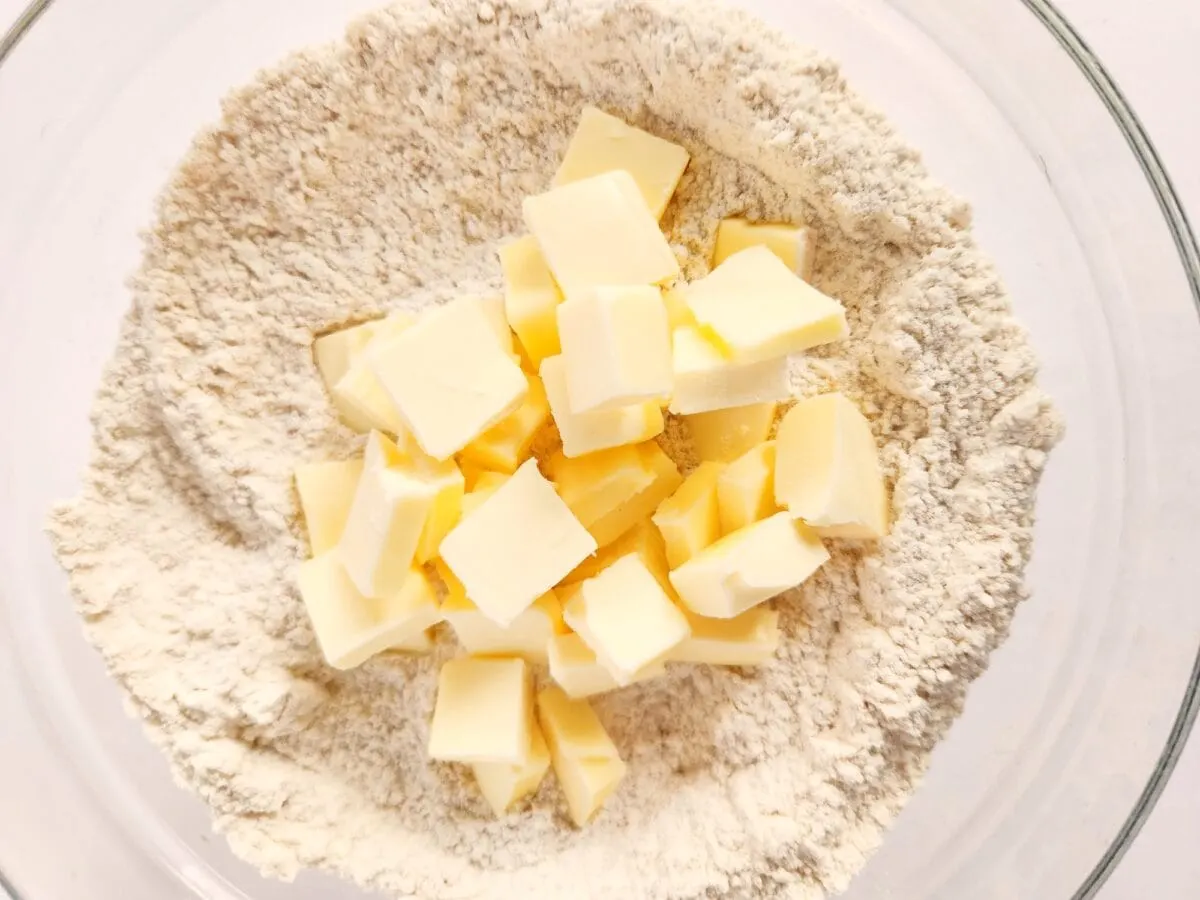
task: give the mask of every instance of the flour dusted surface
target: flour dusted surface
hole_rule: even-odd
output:
[[[398,896],[505,899],[516,896],[617,898],[818,897],[846,887],[904,803],[1022,598],[1036,483],[1060,425],[1034,381],[1036,363],[990,263],[973,245],[966,206],[930,181],[916,154],[844,85],[835,64],[720,6],[681,0],[442,0],[401,5],[353,24],[344,43],[294,56],[227,99],[221,124],[201,135],[163,196],[134,286],[135,302],[95,406],[95,454],[80,498],[55,510],[50,531],[92,639],[185,782],[209,803],[236,852],[269,873],[288,878],[313,865]],[[293,583],[306,549],[290,475],[296,463],[352,455],[360,442],[337,422],[311,358],[312,334],[389,311],[498,287],[497,242],[521,232],[520,198],[546,187],[584,104],[593,103],[688,147],[694,159],[664,223],[689,278],[704,274],[718,219],[730,215],[809,223],[820,238],[815,283],[847,305],[852,339],[793,366],[798,394],[838,387],[859,402],[872,420],[894,495],[894,531],[880,545],[834,543],[834,559],[804,589],[777,602],[786,636],[779,658],[753,671],[674,666],[667,677],[601,699],[596,706],[630,766],[628,777],[598,820],[584,831],[569,828],[552,778],[525,812],[497,821],[459,770],[427,761],[424,750],[438,662],[455,651],[446,639],[433,659],[380,658],[349,674],[324,667]],[[665,444],[684,464],[690,452],[673,428]]]

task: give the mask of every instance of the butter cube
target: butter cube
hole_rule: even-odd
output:
[[[634,285],[628,286],[586,288],[570,292],[565,303],[558,307],[558,322],[571,412],[577,414],[623,407],[651,400],[664,405],[672,390],[671,341],[666,310],[659,287]]]
[[[566,798],[569,812],[576,825],[582,827],[590,820],[613,793],[626,770],[626,766],[595,712],[586,701],[570,699],[559,687],[551,686],[541,691],[537,700],[537,716],[550,751],[552,764]]]
[[[615,679],[578,634],[568,633],[556,635],[549,641],[547,651],[551,677],[571,699],[580,699],[613,691],[621,687]],[[665,675],[665,666],[660,660],[644,669],[632,680],[636,683]]]
[[[723,349],[736,360],[744,362],[761,361],[791,354],[846,338],[849,333],[843,306],[802,280],[765,247],[757,246],[734,254],[706,277],[688,286],[686,293],[689,307],[699,323],[719,339]]]
[[[655,481],[655,474],[646,465],[646,456],[638,445],[628,445],[569,459],[561,453],[554,454],[546,463],[546,472],[554,483],[559,494],[578,520],[588,529],[617,509],[625,505]]]
[[[732,619],[711,619],[685,612],[692,634],[668,654],[669,661],[730,666],[748,666],[761,664],[774,656],[780,644],[779,613],[760,605]]]
[[[778,407],[776,403],[763,403],[749,406],[720,410],[685,417],[697,457],[704,461],[732,461],[767,440],[773,426]]]
[[[888,530],[889,504],[875,441],[868,422],[855,405],[841,394],[831,393],[797,403],[784,418],[779,427],[775,483],[775,499],[795,517],[802,519],[823,536],[832,538],[875,539],[884,536]]]
[[[494,318],[477,298],[463,298],[428,312],[409,329],[395,337],[371,359],[372,368],[408,428],[424,452],[437,459],[448,459],[516,410],[528,393],[528,383],[518,364],[502,348]]]
[[[535,238],[529,235],[500,247],[499,254],[505,287],[505,314],[512,329],[516,334],[527,356],[536,369],[545,358],[561,353],[558,331],[557,309],[563,298]]]
[[[674,389],[669,410],[676,414],[689,415],[787,399],[790,395],[787,358],[782,356],[755,362],[740,362],[731,360],[695,326],[685,325],[675,330],[672,336],[672,362]]]
[[[482,793],[498,818],[505,815],[512,806],[525,797],[535,792],[541,783],[551,764],[549,750],[539,727],[535,723],[531,729],[531,746],[529,756],[525,763],[514,766],[501,763],[477,763],[472,766],[472,771]]]
[[[443,617],[453,630],[457,639],[470,654],[478,656],[518,656],[531,662],[546,663],[548,645],[551,639],[565,630],[561,606],[556,595],[551,591],[536,600],[533,605],[521,613],[506,627],[498,626],[484,615],[467,597],[464,591],[451,588],[449,596],[442,606],[441,611]]]
[[[775,475],[776,441],[767,441],[749,451],[737,460],[729,464],[719,476],[717,487],[720,522],[723,534],[730,534],[775,514],[778,510],[775,500]]]
[[[564,617],[567,623],[584,641],[620,685],[631,684],[645,668],[659,661],[690,634],[687,620],[660,585],[652,573],[636,555],[629,555],[618,560],[594,578],[580,583],[577,593],[565,604]]]
[[[464,497],[462,512],[464,518],[476,509],[508,480],[510,476],[502,473],[492,472],[482,472],[475,480],[474,488]]]
[[[527,226],[537,241],[555,279],[564,291],[600,285],[648,285],[669,282],[680,273],[679,265],[654,216],[646,206],[633,177],[621,169],[557,187],[546,193],[524,200],[524,215]]]
[[[616,540],[639,522],[649,517],[683,483],[683,478],[676,465],[655,442],[650,441],[637,446],[643,465],[653,476],[652,482],[627,502],[618,506],[590,526],[589,530],[600,546],[604,546]]]
[[[659,530],[651,521],[643,520],[629,529],[616,540],[600,550],[570,573],[563,581],[563,585],[571,586],[597,575],[618,559],[633,554],[638,556],[668,594],[674,598],[674,589],[669,580],[669,566],[667,560],[665,544]]]
[[[398,590],[388,596],[377,599],[365,598],[354,585],[334,553],[326,553],[300,565],[298,579],[299,590],[323,655],[332,667],[344,670],[354,668],[383,651],[415,641],[441,619],[436,596],[425,574],[419,569],[411,569]]]
[[[811,281],[815,247],[809,228],[785,224],[752,223],[740,218],[730,218],[719,222],[713,262],[713,267],[718,266],[730,257],[752,246],[764,246],[774,254],[793,272],[806,281]]]
[[[627,170],[636,183],[646,205],[657,219],[661,219],[689,162],[689,154],[683,147],[632,126],[593,107],[586,107],[554,180],[554,185],[563,185],[615,170]]]
[[[368,438],[363,468],[340,541],[334,551],[359,591],[367,597],[383,597],[399,591],[409,573],[431,512],[442,491],[442,485],[426,478],[425,473],[408,467],[409,461],[389,438],[374,431]]]
[[[528,664],[521,659],[484,659],[464,657],[445,662],[439,674],[437,696],[430,729],[428,751],[432,759],[449,762],[502,764],[523,767],[531,757],[533,720],[532,685]]]
[[[553,485],[542,477],[532,459],[470,514],[442,541],[441,556],[450,570],[462,582],[469,597],[490,620],[506,627],[596,549],[596,543],[555,491]]]
[[[378,430],[394,436],[402,443],[406,443],[406,429],[398,412],[372,370],[371,361],[389,341],[409,328],[415,320],[409,313],[397,312],[378,322],[371,323],[371,339],[360,351],[347,359],[348,366],[336,381],[327,381],[333,403],[348,426],[361,433]],[[336,372],[339,366],[330,364],[330,374]]]
[[[514,412],[471,442],[463,450],[460,456],[463,460],[492,471],[510,474],[530,458],[532,445],[540,430],[550,422],[550,408],[541,380],[535,375],[525,374],[528,390],[525,398]]]
[[[829,559],[828,551],[816,534],[785,512],[777,514],[723,538],[671,573],[670,580],[687,608],[697,615],[725,619],[733,618],[768,599],[802,584]]]
[[[562,439],[564,456],[577,457],[615,447],[647,441],[664,432],[665,422],[661,406],[655,402],[642,403],[616,409],[577,414],[571,412],[563,357],[561,355],[543,360],[540,372],[554,420]]]
[[[380,325],[380,321],[370,321],[320,336],[313,342],[314,360],[326,386],[329,390],[342,378],[375,335]]]
[[[440,463],[414,449],[410,457],[410,464],[421,479],[432,486],[436,492],[415,551],[415,561],[420,564],[432,561],[438,554],[441,542],[461,518],[465,492],[465,480],[453,458]]]
[[[677,568],[717,540],[721,535],[718,507],[717,484],[724,467],[719,463],[708,462],[700,465],[667,500],[660,505],[652,520],[663,537],[670,569]]]
[[[344,530],[363,467],[362,459],[301,465],[295,471],[295,479],[313,556],[320,555],[336,546]]]

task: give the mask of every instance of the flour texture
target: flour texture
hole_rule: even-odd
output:
[[[201,134],[162,196],[133,287],[134,302],[94,408],[94,454],[79,497],[52,512],[51,535],[91,639],[183,783],[205,800],[237,854],[278,878],[315,866],[399,898],[509,900],[513,897],[679,900],[704,897],[817,899],[846,888],[903,805],[1023,598],[1036,484],[1062,426],[1035,381],[1036,362],[993,267],[973,242],[968,206],[936,184],[882,116],[848,89],[835,63],[710,0],[438,0],[402,4],[352,24],[343,42],[294,55],[226,98],[220,123]],[[807,223],[817,236],[816,286],[847,305],[851,339],[793,364],[797,395],[840,389],[871,418],[894,499],[894,530],[879,544],[832,542],[833,560],[802,589],[776,601],[785,635],[779,658],[750,671],[672,665],[667,676],[603,698],[595,706],[629,764],[629,775],[593,826],[573,830],[552,777],[519,813],[497,821],[461,770],[428,761],[424,750],[439,661],[456,653],[445,635],[434,658],[382,657],[346,674],[325,667],[293,584],[307,549],[291,475],[297,463],[352,456],[362,442],[338,422],[312,360],[313,335],[356,321],[499,288],[498,243],[522,233],[521,198],[546,189],[584,104],[591,103],[689,148],[694,158],[663,224],[689,278],[702,275],[722,216]],[[687,466],[686,434],[673,426],[663,445]]]

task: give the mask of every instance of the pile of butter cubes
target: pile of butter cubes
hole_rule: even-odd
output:
[[[661,676],[669,663],[750,666],[769,660],[779,645],[778,617],[765,602],[803,583],[830,558],[823,538],[880,538],[888,524],[887,495],[870,426],[856,407],[839,393],[819,396],[793,404],[770,441],[779,402],[788,399],[788,356],[847,336],[844,309],[805,281],[813,253],[806,228],[731,220],[720,222],[711,274],[688,285],[658,222],[690,160],[684,148],[587,108],[551,190],[525,200],[528,234],[500,249],[504,297],[465,296],[416,316],[401,313],[318,337],[313,352],[344,424],[367,435],[361,459],[303,465],[295,476],[313,556],[299,568],[299,588],[322,652],[332,667],[350,669],[385,651],[419,653],[431,649],[438,626],[451,632],[465,653],[442,666],[429,736],[431,758],[470,766],[486,800],[499,816],[536,789],[552,765],[575,823],[585,825],[623,778],[625,763],[586,698]],[[654,439],[664,431],[664,410],[686,418],[701,465],[685,477]]]

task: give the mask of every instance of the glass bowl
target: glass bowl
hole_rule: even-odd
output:
[[[936,900],[1088,897],[1096,892],[1144,823],[1178,756],[1197,711],[1200,558],[1192,539],[1200,505],[1200,423],[1180,413],[1179,400],[1200,385],[1200,267],[1193,235],[1154,149],[1120,92],[1070,25],[1045,0],[747,0],[742,4],[801,40],[842,59],[848,78],[922,148],[934,176],[974,202],[979,242],[996,258],[1043,363],[1042,383],[1063,409],[1070,428],[1042,483],[1031,598],[935,759],[927,778],[847,897]],[[0,42],[0,306],[6,344],[0,363],[0,867],[10,892],[22,898],[353,898],[362,894],[330,877],[307,873],[291,886],[262,879],[212,835],[206,809],[176,785],[84,640],[40,527],[51,500],[72,495],[87,453],[91,396],[111,348],[153,197],[198,127],[215,119],[223,92],[298,46],[335,37],[371,0],[111,0],[36,2]]]

